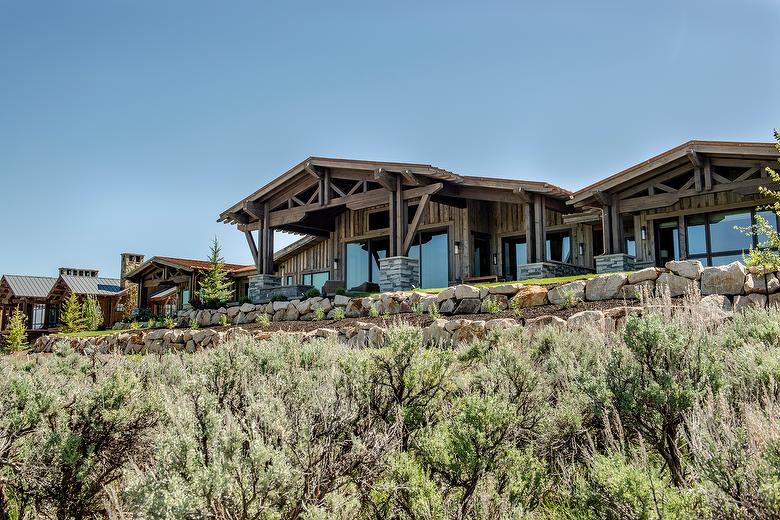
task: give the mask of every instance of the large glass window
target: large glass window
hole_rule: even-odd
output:
[[[294,284],[294,277],[291,275],[287,275],[285,281],[285,285],[290,286]]]
[[[379,283],[380,276],[379,259],[384,258],[388,255],[389,245],[389,239],[385,237],[365,241],[355,242],[346,244],[346,287],[350,289],[358,286],[366,282]]]
[[[43,328],[45,316],[45,304],[34,304],[32,312],[32,319],[31,323],[30,328],[35,330]]]
[[[736,261],[742,261],[744,253],[761,243],[762,238],[752,236],[742,229],[748,228],[755,223],[755,214],[761,215],[777,230],[778,218],[773,212],[756,212],[749,210],[736,210],[732,211],[693,215],[686,218],[686,235],[688,250],[688,257],[692,259],[699,259],[707,265],[712,266],[724,265]]]
[[[327,270],[322,272],[310,273],[303,274],[302,278],[304,285],[310,285],[319,290],[321,290],[329,278],[329,273]]]
[[[659,266],[663,266],[668,261],[680,259],[679,240],[679,224],[677,219],[672,220],[663,221],[656,224],[656,258]]]
[[[561,232],[553,232],[547,233],[546,246],[546,259],[548,260],[566,263],[571,263],[571,240],[569,231],[565,231]]]
[[[518,275],[518,266],[523,265],[527,263],[527,247],[525,237],[514,237],[510,238],[506,238],[502,240],[503,258],[503,269],[504,277],[508,280],[516,280]]]
[[[184,289],[180,291],[181,299],[179,306],[181,308],[183,308],[187,306],[190,306],[190,290],[188,289]]]
[[[418,233],[409,252],[409,257],[418,258],[420,263],[420,288],[437,288],[449,286],[448,241],[448,233],[445,229],[441,231],[427,231]]]

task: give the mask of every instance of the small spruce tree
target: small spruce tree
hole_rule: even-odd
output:
[[[200,282],[200,288],[201,298],[204,304],[208,307],[216,308],[222,303],[228,300],[232,295],[232,283],[227,272],[224,268],[224,261],[221,255],[221,249],[216,237],[215,237],[210,248],[209,263],[209,268],[204,277]]]
[[[27,343],[27,332],[26,325],[27,317],[17,306],[12,314],[9,324],[6,342],[6,348],[12,352],[22,349]]]
[[[62,332],[70,333],[77,332],[84,330],[84,318],[82,314],[82,307],[79,303],[77,296],[74,292],[70,292],[63,303],[60,317],[60,321]]]
[[[90,331],[96,331],[103,324],[103,317],[102,310],[98,301],[94,295],[88,295],[82,306],[82,314],[85,328]]]

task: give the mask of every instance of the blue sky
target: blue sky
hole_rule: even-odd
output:
[[[770,141],[772,128],[780,125],[779,79],[780,4],[777,0],[473,2],[405,1],[306,2],[118,0],[68,1],[0,0],[0,274],[54,274],[59,265],[93,267],[108,275],[117,275],[121,251],[184,257],[205,257],[211,238],[219,236],[227,261],[251,263],[243,234],[215,221],[218,213],[309,155],[431,163],[463,174],[546,180],[575,189],[692,138]]]

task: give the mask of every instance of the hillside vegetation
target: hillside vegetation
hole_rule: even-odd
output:
[[[287,336],[259,343],[248,338],[194,355],[80,356],[63,348],[52,356],[25,358],[7,356],[0,360],[0,518],[359,518],[776,518],[780,513],[780,313],[755,310],[723,324],[709,322],[684,310],[663,309],[640,318],[631,317],[619,335],[572,333],[551,329],[533,332],[518,328],[457,349],[421,347],[421,331],[407,326],[393,329],[383,350],[352,350],[330,339],[303,344]]]

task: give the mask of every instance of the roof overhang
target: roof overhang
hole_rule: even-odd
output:
[[[581,189],[575,192],[567,204],[579,207],[599,202],[601,194],[607,194],[628,186],[639,178],[658,170],[689,162],[696,166],[704,155],[710,156],[753,159],[780,158],[780,154],[774,143],[735,142],[715,141],[701,141],[695,140],[687,142]]]

